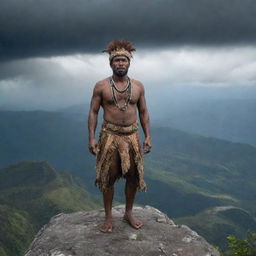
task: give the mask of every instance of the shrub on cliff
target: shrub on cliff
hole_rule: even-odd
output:
[[[230,249],[228,252],[224,253],[223,252],[223,256],[256,256],[256,233],[254,232],[248,231],[248,236],[242,239],[238,239],[238,238],[232,235],[231,235],[227,237],[228,243],[228,245]]]

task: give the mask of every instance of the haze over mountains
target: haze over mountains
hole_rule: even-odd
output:
[[[174,127],[189,132],[196,133],[201,135],[214,137],[236,142],[241,142],[256,145],[256,119],[254,114],[256,110],[256,100],[252,99],[208,99],[196,101],[196,100],[182,104],[182,102],[171,104],[170,102],[170,107],[164,116],[159,116],[158,124],[165,126]]]
[[[202,87],[174,86],[168,87],[165,85],[157,85],[146,88],[146,96],[152,124],[158,127],[169,127],[209,137],[214,137],[231,141],[251,144],[256,145],[256,119],[254,114],[256,110],[256,89],[253,87],[235,87]],[[57,111],[71,112],[76,115],[80,113],[81,117],[86,119],[85,116],[88,111],[89,104],[82,104],[62,109],[60,107]]]

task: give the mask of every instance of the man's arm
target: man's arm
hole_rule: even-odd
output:
[[[101,103],[102,98],[101,94],[100,85],[98,84],[96,84],[94,88],[93,95],[91,101],[89,114],[88,119],[88,125],[89,139],[89,143],[88,147],[90,152],[95,155],[97,154],[97,143],[95,137],[95,131],[97,126],[98,114]]]
[[[139,97],[138,106],[139,116],[142,128],[145,136],[145,140],[143,144],[143,150],[145,154],[150,152],[152,146],[151,146],[150,127],[150,123],[148,110],[146,104],[145,93],[144,88],[142,84],[140,84],[141,90],[140,99]]]

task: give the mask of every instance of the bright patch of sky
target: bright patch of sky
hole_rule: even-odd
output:
[[[176,87],[189,88],[241,87],[256,87],[256,47],[209,47],[205,48],[193,47],[172,47],[174,48],[156,49],[138,49],[134,56],[130,66],[129,75],[143,82],[149,95],[156,91],[164,91],[164,96],[168,97],[168,92],[172,88]],[[94,84],[99,80],[111,75],[111,69],[109,65],[107,54],[84,54],[44,58],[35,58],[6,62],[3,66],[0,78],[0,106],[17,106],[30,109],[39,108],[47,109],[62,107],[75,104],[89,103]]]

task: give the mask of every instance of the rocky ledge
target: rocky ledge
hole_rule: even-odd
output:
[[[176,225],[164,214],[158,210],[150,206],[142,207],[134,207],[134,216],[144,222],[142,229],[136,230],[123,221],[122,217],[124,213],[124,206],[115,206],[113,210],[114,225],[112,233],[103,233],[99,231],[99,227],[104,219],[104,210],[94,211],[82,211],[69,214],[59,214],[52,218],[49,223],[42,228],[36,236],[25,255],[26,256],[119,256],[117,255],[126,256],[219,256],[218,252],[200,236],[186,226],[182,225]]]

